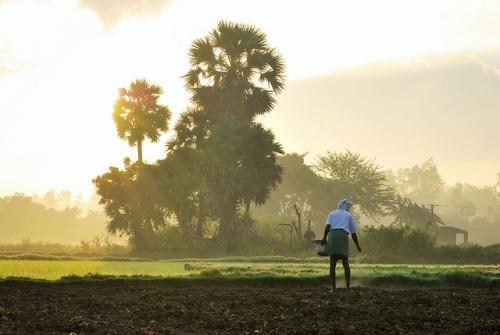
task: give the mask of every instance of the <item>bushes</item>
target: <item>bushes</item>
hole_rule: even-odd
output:
[[[384,227],[386,226],[378,227],[369,226],[362,229],[362,245],[368,260],[379,262],[397,262],[420,261],[428,258],[432,256],[434,249],[434,240],[431,236],[424,232],[416,230],[411,230],[399,227],[392,226]]]
[[[392,226],[385,226],[377,227],[370,226],[364,227],[360,235],[361,243],[363,250],[363,261],[367,262],[398,263],[471,263],[494,264],[500,263],[500,244],[493,245],[484,247],[476,245],[460,246],[436,246],[433,236],[423,231],[415,230]]]
[[[362,229],[361,245],[364,246],[364,251],[369,259],[380,262],[384,262],[417,261],[429,258],[432,255],[434,247],[434,241],[431,236],[424,232],[416,230],[409,230],[404,228],[392,226],[384,227],[386,226],[378,227],[369,226]]]
[[[372,226],[364,227],[360,235],[360,242],[365,254],[375,259],[383,259],[389,261],[396,261],[395,257],[401,254],[402,244],[404,233],[402,229],[390,226],[388,227],[384,227],[376,228]],[[351,247],[353,247],[353,243],[350,243]]]
[[[431,236],[424,232],[416,230],[410,230],[405,233],[403,237],[402,244],[402,249],[401,253],[404,257],[412,260],[426,258],[432,255],[435,243],[435,240]]]
[[[274,257],[295,257],[302,259],[309,257],[307,261],[326,262],[325,258],[317,257],[313,245],[306,245],[295,238],[290,241],[288,227],[278,226],[281,221],[275,220],[255,221],[255,235],[247,235],[237,243],[234,252],[228,255],[223,241],[217,239],[201,238],[194,236],[185,239],[178,226],[170,226],[158,232],[151,252],[141,255],[131,254],[128,246],[103,243],[99,244],[93,243],[84,251],[81,245],[65,245],[25,241],[21,244],[0,245],[0,258],[13,259],[71,259],[76,258],[119,259],[141,256],[142,259],[203,258],[230,257],[241,261],[261,256]],[[424,232],[391,226],[372,227],[374,226],[363,227],[359,234],[361,247],[364,251],[360,254],[356,252],[354,243],[350,242],[351,256],[356,262],[369,263],[417,263],[464,264],[500,264],[500,244],[483,247],[478,245],[460,246],[436,246],[432,237]]]
[[[500,264],[500,244],[485,246],[485,247],[477,245],[459,246],[441,246],[437,247],[434,254],[435,258],[441,260],[445,263],[477,263]]]
[[[228,256],[225,241],[217,238],[202,238],[192,235],[187,238],[184,236],[178,226],[170,226],[158,232],[157,237],[157,241],[158,245],[155,253],[150,255],[156,258],[184,258],[188,257],[201,258]],[[279,227],[277,233],[266,235],[261,229],[267,230],[273,229],[273,224],[269,227],[262,227],[260,223],[256,222],[255,234],[241,236],[238,241],[234,246],[234,250],[230,256],[250,256],[273,255],[282,255],[287,254],[290,250],[288,236],[282,238],[279,234]]]

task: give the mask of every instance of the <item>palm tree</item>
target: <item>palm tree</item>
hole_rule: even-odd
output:
[[[195,40],[192,44],[189,54],[191,69],[184,77],[186,81],[186,87],[192,94],[191,101],[197,105],[202,107],[214,118],[217,114],[225,118],[230,115],[251,118],[257,115],[269,112],[273,107],[276,101],[274,95],[282,91],[285,83],[284,72],[284,62],[276,50],[268,45],[266,35],[256,27],[249,25],[221,21],[216,28],[205,37]]]
[[[203,177],[209,190],[209,199],[213,206],[214,214],[219,220],[219,225],[216,235],[232,243],[240,223],[247,223],[245,231],[251,231],[250,204],[262,205],[268,200],[272,191],[281,180],[282,169],[277,163],[277,156],[283,152],[280,144],[276,142],[274,134],[257,123],[235,122],[225,122],[221,121],[211,128],[211,132],[204,148],[203,159],[208,163]],[[240,220],[237,212],[241,209],[245,210],[244,220]]]
[[[284,74],[284,63],[277,51],[269,46],[266,35],[254,26],[221,21],[207,36],[194,41],[189,52],[191,70],[184,76],[186,87],[191,92],[192,111],[186,115],[194,121],[203,120],[202,127],[185,127],[177,129],[194,135],[193,140],[187,141],[185,136],[176,135],[176,141],[171,143],[169,147],[189,146],[198,148],[201,152],[199,166],[203,167],[202,176],[205,199],[215,217],[220,220],[216,235],[225,239],[228,243],[228,250],[232,249],[231,245],[234,241],[239,209],[244,205],[248,217],[250,203],[262,204],[279,181],[282,171],[275,163],[277,154],[281,152],[281,147],[273,140],[275,135],[254,123],[254,117],[271,111],[276,101],[274,96],[283,90],[285,81]],[[259,163],[269,170],[265,175],[259,176]]]
[[[158,141],[162,132],[166,132],[168,128],[168,122],[172,116],[168,106],[159,104],[158,100],[163,91],[159,85],[149,83],[144,79],[139,79],[132,82],[128,89],[120,87],[119,96],[114,106],[113,118],[116,124],[118,135],[120,139],[127,140],[130,146],[137,145],[138,155],[138,162],[142,164],[142,142],[147,138],[154,142]]]

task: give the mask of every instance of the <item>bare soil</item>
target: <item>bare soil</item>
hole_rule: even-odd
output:
[[[331,294],[326,286],[272,285],[254,284],[214,284],[186,283],[171,284],[159,281],[126,281],[104,282],[90,282],[68,283],[0,282],[0,334],[240,334],[500,334],[500,291],[496,289],[450,288],[352,288],[347,298],[343,289]]]

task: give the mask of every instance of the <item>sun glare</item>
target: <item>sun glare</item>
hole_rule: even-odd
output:
[[[404,2],[394,0],[380,1],[330,1],[286,2],[286,13],[277,25],[275,13],[284,12],[284,2],[240,1],[236,6],[233,1],[172,1],[157,13],[125,16],[106,26],[90,7],[81,7],[77,0],[26,1],[7,1],[0,4],[0,62],[0,89],[4,92],[0,104],[2,112],[2,141],[16,143],[16,147],[5,148],[9,163],[2,167],[2,175],[9,175],[9,183],[28,193],[63,187],[87,193],[93,188],[89,180],[106,165],[119,164],[124,156],[134,156],[134,151],[116,139],[111,118],[112,106],[119,88],[137,78],[145,78],[162,86],[165,92],[161,102],[169,105],[174,114],[172,123],[190,102],[182,77],[188,69],[187,52],[192,41],[211,29],[221,19],[254,24],[266,31],[270,42],[283,56],[287,65],[287,77],[290,81],[327,75],[333,71],[376,62],[398,62],[432,53],[492,45],[494,35],[484,32],[493,24],[490,19],[482,20],[476,31],[462,26],[472,24],[472,13],[490,10],[494,7],[489,1],[480,5],[457,1],[426,1]],[[308,145],[301,139],[279,128],[282,121],[270,117],[266,122],[272,128],[276,128],[286,149],[291,151]],[[145,159],[154,160],[163,155],[163,144],[147,144],[144,149]],[[0,194],[6,194],[13,191],[3,178]],[[36,157],[38,170],[35,175],[27,157]],[[464,41],[457,34],[467,30]]]

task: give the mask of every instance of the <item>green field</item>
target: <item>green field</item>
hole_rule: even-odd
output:
[[[219,259],[207,260],[133,261],[71,260],[5,260],[0,260],[0,279],[5,280],[20,279],[47,280],[52,281],[56,280],[114,278],[175,279],[188,279],[261,280],[327,282],[328,270],[328,262],[318,262],[278,261],[271,259],[267,261],[261,259],[252,261]],[[460,284],[490,286],[498,287],[500,283],[500,266],[468,265],[396,265],[352,264],[353,282],[364,285],[391,284]],[[343,279],[342,268],[339,263],[338,269],[339,279]]]

